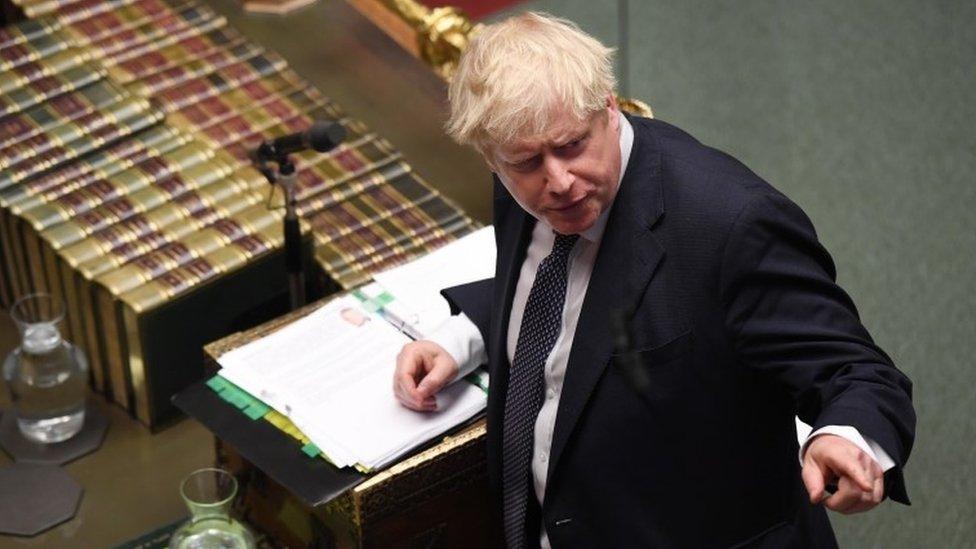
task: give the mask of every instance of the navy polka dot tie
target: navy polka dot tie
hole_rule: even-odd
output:
[[[539,265],[530,291],[521,323],[515,351],[509,374],[509,381],[505,404],[503,428],[503,497],[504,525],[507,544],[510,549],[519,549],[526,546],[526,516],[531,476],[530,465],[533,449],[534,423],[541,408],[544,385],[544,365],[559,336],[567,285],[568,257],[580,235],[556,235],[552,251]]]

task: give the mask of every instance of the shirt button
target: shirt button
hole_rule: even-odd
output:
[[[540,459],[542,462],[546,462],[548,457],[548,454],[545,452],[541,452],[540,455]]]
[[[547,397],[548,399],[552,399],[555,398],[556,394],[554,390],[552,389],[548,389],[547,392]]]

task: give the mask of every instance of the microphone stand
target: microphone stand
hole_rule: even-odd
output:
[[[285,216],[283,222],[283,227],[286,270],[288,281],[290,309],[294,310],[299,308],[305,304],[305,279],[300,220],[297,215],[295,189],[297,180],[295,166],[287,154],[275,156],[274,161],[278,167],[277,174],[262,156],[258,155],[256,161],[258,169],[268,180],[273,185],[277,184],[282,188],[285,200]]]

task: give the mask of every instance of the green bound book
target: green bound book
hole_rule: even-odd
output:
[[[222,70],[219,74],[214,73],[188,80],[178,87],[163,90],[152,96],[167,113],[175,111],[209,97],[216,96],[249,83],[266,77],[285,69],[286,63],[283,59],[275,54],[266,53]],[[131,87],[138,93],[138,85]]]
[[[71,47],[71,42],[57,31],[52,31],[51,33],[40,35],[31,40],[13,44],[0,50],[0,71],[9,71],[22,64],[35,61]]]
[[[52,18],[40,18],[28,19],[14,23],[4,27],[0,27],[0,49],[4,49],[14,45],[23,43],[44,35],[49,34],[58,29],[60,25],[57,21]]]
[[[7,152],[5,148],[44,133],[52,131],[56,126],[69,122],[75,122],[85,117],[81,125],[87,124],[92,117],[104,109],[110,109],[113,104],[121,102],[125,96],[125,92],[107,80],[101,80],[81,89],[58,96],[46,102],[21,112],[0,119],[0,150],[4,150],[0,156],[6,156]]]
[[[8,94],[41,78],[61,73],[91,60],[90,53],[80,48],[72,47],[40,59],[19,65],[8,71],[0,73],[0,95]]]
[[[278,99],[280,95],[285,95],[305,85],[299,76],[291,71],[285,70],[262,79],[253,81],[218,95],[210,96],[195,103],[191,103],[169,113],[166,120],[170,124],[189,130],[198,130],[210,125],[220,123],[242,111],[259,106],[269,101]]]
[[[80,46],[85,46],[103,39],[109,36],[123,33],[157,20],[172,16],[176,12],[186,7],[193,0],[137,0],[131,3],[118,6],[114,9],[93,14],[85,18],[72,20],[62,28],[64,32],[72,36],[75,43]]]
[[[171,45],[148,51],[140,55],[118,63],[109,69],[109,74],[118,82],[127,83],[133,81],[140,81],[151,89],[166,87],[161,82],[175,74],[204,74],[239,59],[250,57],[264,50],[258,46],[249,42],[239,33],[228,27],[221,27],[200,35],[189,36]],[[207,66],[211,70],[204,70]]]
[[[203,34],[226,25],[226,20],[208,8],[200,6],[191,6],[174,14],[157,18],[127,32],[108,36],[90,44],[95,55],[108,67],[112,66],[179,42],[185,39]]]
[[[48,100],[58,95],[78,89],[98,80],[104,78],[104,70],[99,67],[86,63],[83,58],[86,54],[80,52],[78,65],[69,67],[62,71],[31,80],[5,94],[0,95],[0,117],[11,115]]]

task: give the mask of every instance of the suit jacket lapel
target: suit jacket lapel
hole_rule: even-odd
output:
[[[610,311],[622,310],[627,318],[631,318],[665,251],[650,230],[664,212],[660,174],[660,159],[640,133],[639,125],[634,123],[635,140],[628,166],[612,208],[580,313],[560,400],[550,453],[549,474],[550,481],[559,459],[577,423],[589,397],[603,373],[613,350],[610,326]]]
[[[518,277],[536,220],[521,208],[496,178],[495,183],[494,221],[496,233],[497,258],[493,302],[492,324],[489,331],[488,351],[491,386],[489,392],[487,412],[488,421],[491,426],[488,431],[489,471],[498,481],[496,467],[500,467],[502,430],[501,423],[509,374],[506,344],[509,318]]]

